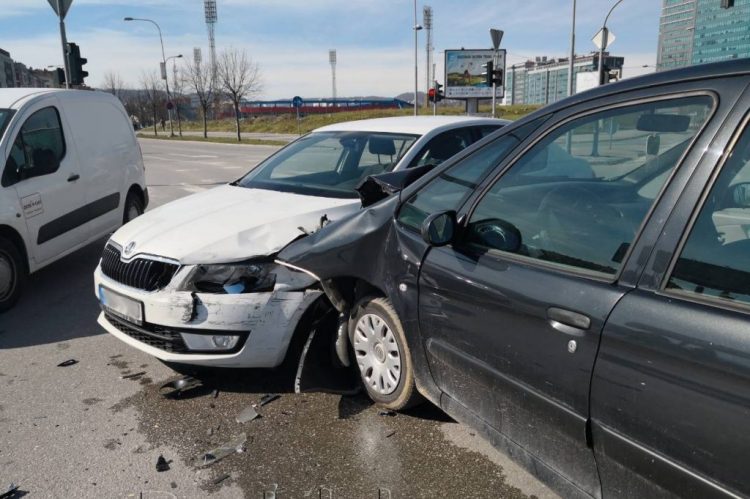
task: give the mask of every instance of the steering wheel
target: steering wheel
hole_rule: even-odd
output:
[[[611,243],[609,241],[603,241],[598,237],[613,233],[634,233],[623,213],[617,208],[608,203],[602,196],[593,190],[579,185],[557,187],[546,194],[539,205],[539,219],[542,229],[538,235],[542,249],[560,248],[562,242],[564,247],[573,243],[577,245],[588,246]]]

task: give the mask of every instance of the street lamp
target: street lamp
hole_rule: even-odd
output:
[[[418,24],[417,15],[417,2],[418,1],[414,0],[414,59],[415,63],[414,82],[414,115],[416,116],[418,113],[418,31],[423,29],[421,25]]]
[[[574,78],[574,69],[575,65],[574,61],[575,55],[575,38],[576,16],[576,0],[573,0],[572,25],[570,43],[570,55],[568,67],[568,80],[567,84],[568,90],[568,96],[573,96]]]
[[[162,73],[162,77],[165,81],[167,101],[171,102],[166,67],[166,60],[163,41],[162,32],[158,23],[150,19],[141,18],[125,17],[123,21],[137,21],[148,22],[152,24],[157,28],[159,35],[161,47],[163,68]],[[175,137],[174,133],[171,112],[168,108],[168,115],[170,127],[170,137]]]
[[[173,76],[175,80],[174,83],[175,92],[177,92],[178,84],[177,86],[177,81],[176,58],[181,58],[183,57],[182,53],[177,55],[168,57],[167,56],[166,61],[173,60]],[[179,110],[177,104],[170,101],[168,104],[168,112],[172,112],[169,108],[170,103],[174,107],[177,119],[178,129],[179,136],[182,137],[181,120]],[[179,96],[176,97],[179,98]]]
[[[608,30],[606,26],[608,20],[610,16],[614,10],[623,0],[617,0],[610,10],[605,18],[602,29],[602,39],[600,48],[599,53],[598,70],[599,84],[601,85],[603,81],[603,72],[604,62],[603,64],[604,51],[607,47],[608,43]]]

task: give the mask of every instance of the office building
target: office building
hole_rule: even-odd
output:
[[[750,57],[750,0],[733,0],[731,8],[722,8],[722,0],[663,0],[658,47],[657,70],[665,70],[697,64]]]

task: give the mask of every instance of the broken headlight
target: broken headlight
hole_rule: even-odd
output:
[[[273,290],[276,282],[275,264],[271,262],[261,262],[257,263],[218,264],[210,265],[198,265],[190,275],[184,286],[185,290],[203,293],[224,294],[236,294],[262,292],[269,292]]]

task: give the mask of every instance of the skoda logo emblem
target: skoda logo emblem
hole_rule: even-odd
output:
[[[134,241],[130,241],[126,246],[124,250],[124,254],[126,255],[130,255],[133,251],[136,245],[136,242]]]

